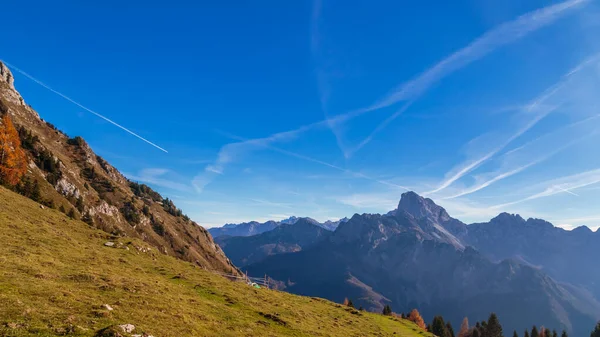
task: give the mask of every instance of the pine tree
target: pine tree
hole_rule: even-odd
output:
[[[530,337],[529,332],[526,328],[524,332],[524,337]]]
[[[445,323],[442,316],[435,316],[431,325],[431,330],[430,332],[439,337],[448,337],[449,334],[446,328]]]
[[[516,331],[517,330],[514,330],[513,335],[513,337],[518,337],[518,335]]]
[[[467,337],[469,333],[469,326],[468,319],[469,318],[465,317],[462,322],[458,337]]]
[[[590,337],[600,337],[600,322],[598,322],[595,327],[595,329],[591,332]]]
[[[450,337],[455,337],[455,334],[452,326],[449,320],[447,323],[446,321],[446,328],[449,334],[447,335]]]
[[[67,216],[68,216],[72,219],[75,219],[76,218],[76,214],[74,208],[71,208],[68,213]]]
[[[347,306],[353,308],[354,308],[354,306],[352,300],[348,300]]]
[[[503,334],[502,327],[496,314],[492,313],[489,317],[488,321],[485,327],[485,336],[488,337],[503,337]]]
[[[7,112],[2,117],[0,124],[0,182],[12,187],[19,183],[19,182],[27,170],[27,162],[25,153],[21,147],[19,135]]]
[[[76,205],[75,205],[77,209],[80,213],[83,213],[84,209],[84,207],[83,200],[81,196],[79,196],[76,201]]]
[[[386,305],[383,309],[382,313],[384,313],[382,314],[388,316],[392,314],[392,310],[390,306],[388,305]]]
[[[568,333],[564,330],[563,329],[561,336],[562,337],[568,337]]]
[[[481,337],[481,334],[479,329],[477,328],[475,328],[472,333],[472,337]]]
[[[539,334],[539,333],[536,326],[534,325],[532,328],[531,333],[531,337],[540,337]]]
[[[30,197],[31,199],[37,202],[40,202],[41,200],[41,193],[39,184],[37,180],[34,180],[33,184],[31,188],[31,192]]]
[[[556,330],[554,328],[552,332],[552,337],[558,337],[558,334]]]

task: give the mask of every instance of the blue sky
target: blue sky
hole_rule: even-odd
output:
[[[596,229],[600,224],[600,128],[600,4],[595,0],[540,1],[314,1],[129,2],[105,1],[100,5],[69,1],[52,4],[40,1],[11,2],[3,5],[3,35],[0,58],[12,65],[17,88],[42,117],[71,135],[83,135],[93,149],[132,179],[147,183],[175,202],[203,226],[210,227],[229,222],[275,219],[296,215],[325,220],[366,212],[385,212],[394,209],[402,193],[409,189],[428,196],[465,222],[485,221],[502,211],[546,219],[567,228],[584,224]],[[23,72],[52,88],[55,93],[26,77]],[[102,115],[131,131],[125,131],[92,112]],[[63,99],[56,91],[80,104]]]

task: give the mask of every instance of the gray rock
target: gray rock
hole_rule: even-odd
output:
[[[132,330],[135,330],[135,326],[131,324],[123,324],[118,326],[126,333],[130,333],[134,331]]]
[[[110,242],[106,242],[104,245],[108,247],[114,247],[115,245],[115,243],[113,242],[108,241]]]

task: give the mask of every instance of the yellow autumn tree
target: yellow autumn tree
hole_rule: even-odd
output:
[[[413,322],[418,325],[421,329],[426,330],[426,325],[422,317],[418,311],[417,309],[413,309],[410,313],[408,319],[409,320]]]
[[[26,157],[21,145],[18,133],[13,124],[7,112],[1,117],[0,128],[0,182],[1,182],[10,186],[15,186],[26,172],[27,168],[27,164]]]

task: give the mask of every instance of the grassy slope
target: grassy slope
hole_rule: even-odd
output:
[[[130,323],[137,327],[136,332],[145,331],[156,336],[383,336],[391,335],[406,336],[430,335],[419,331],[412,323],[375,314],[351,312],[346,308],[331,302],[264,289],[258,290],[207,272],[191,264],[159,253],[154,249],[148,252],[141,252],[135,247],[149,247],[140,240],[118,239],[127,249],[105,247],[104,243],[110,239],[106,233],[89,227],[82,222],[70,220],[58,211],[40,208],[38,204],[0,187],[0,336],[17,336],[35,335],[48,336],[69,333],[75,335],[92,336],[99,330],[110,325]],[[276,316],[286,324],[265,317],[260,312]],[[100,308],[105,303],[115,308],[111,311]]]

